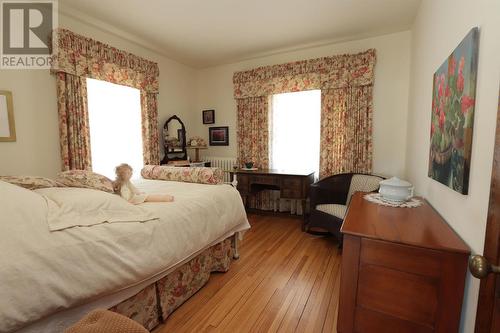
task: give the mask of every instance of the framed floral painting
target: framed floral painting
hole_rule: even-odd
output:
[[[212,146],[228,146],[229,144],[229,134],[227,125],[222,127],[210,127],[209,130],[209,145]]]
[[[464,194],[468,193],[469,174],[471,155],[474,113],[475,104],[479,32],[478,28],[473,28],[462,41],[453,52],[434,74],[431,125],[430,153],[428,173],[430,177],[460,193]]]
[[[203,124],[214,124],[215,122],[215,110],[203,110],[202,112],[202,116]]]

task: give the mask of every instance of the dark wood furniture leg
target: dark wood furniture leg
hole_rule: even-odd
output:
[[[306,200],[302,199],[301,202],[303,217],[302,227],[302,231],[306,231],[307,222],[306,209]]]

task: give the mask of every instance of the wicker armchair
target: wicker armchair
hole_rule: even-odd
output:
[[[378,190],[380,181],[385,178],[373,175],[349,173],[330,176],[315,183],[310,186],[310,203],[311,211],[307,228],[308,232],[315,234],[325,234],[325,232],[318,232],[313,229],[320,228],[326,230],[335,236],[339,241],[339,246],[342,246],[342,237],[340,230],[342,223],[352,196],[355,192],[359,191],[370,192]]]

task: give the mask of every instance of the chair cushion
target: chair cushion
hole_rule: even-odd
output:
[[[358,174],[354,174],[351,180],[350,186],[347,198],[347,205],[349,205],[351,198],[354,193],[359,191],[366,192],[372,192],[378,189],[380,181],[384,179],[378,176]]]
[[[346,205],[332,204],[321,204],[316,206],[316,210],[329,214],[341,219],[344,219],[346,213],[347,207]]]

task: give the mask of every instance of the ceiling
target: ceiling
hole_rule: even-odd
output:
[[[411,27],[421,0],[147,0],[64,0],[59,2],[62,12],[83,19],[91,19],[96,26],[96,19],[113,32],[178,61],[196,68],[202,68],[289,50],[339,41],[360,38],[406,30]]]

